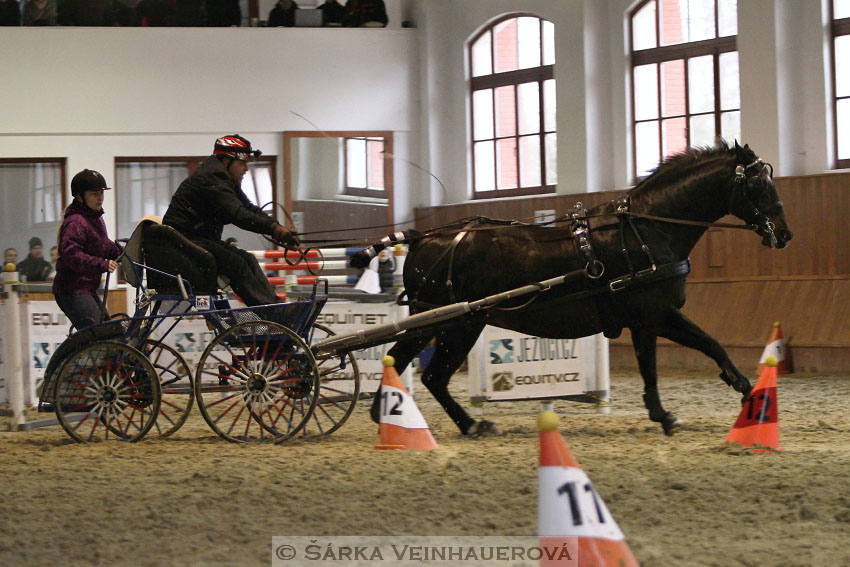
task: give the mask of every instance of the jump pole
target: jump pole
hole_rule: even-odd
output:
[[[4,271],[2,277],[6,294],[6,322],[7,328],[6,355],[5,360],[9,361],[7,379],[9,402],[12,413],[9,430],[18,431],[26,422],[26,415],[24,409],[24,399],[22,353],[20,318],[20,299],[18,289],[19,272]]]

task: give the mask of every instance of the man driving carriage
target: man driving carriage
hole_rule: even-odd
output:
[[[270,236],[274,241],[286,247],[298,247],[297,237],[259,207],[253,204],[241,189],[241,182],[248,169],[248,163],[261,155],[261,151],[252,149],[250,141],[237,134],[217,138],[213,154],[204,160],[193,174],[182,182],[173,196],[162,222],[174,228],[200,247],[208,251],[215,257],[218,273],[228,277],[233,291],[249,306],[275,303],[280,301],[254,256],[250,253],[224,242],[221,237],[224,225],[233,224],[245,230]]]

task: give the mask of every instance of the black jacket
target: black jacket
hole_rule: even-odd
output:
[[[273,227],[277,224],[273,218],[251,202],[242,190],[230,176],[221,161],[216,156],[211,156],[202,162],[196,171],[182,182],[173,196],[163,219],[163,224],[171,226],[189,238],[198,237],[220,240],[224,225],[233,224],[245,230],[257,233],[271,235]]]
[[[25,277],[27,282],[46,281],[49,274],[52,269],[52,265],[43,258],[37,259],[28,254],[27,258],[18,263],[17,268],[21,275]]]

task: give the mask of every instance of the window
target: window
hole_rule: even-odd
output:
[[[66,160],[62,158],[17,158],[13,159],[0,159],[0,244],[4,251],[8,248],[15,248],[18,262],[22,260],[28,255],[30,238],[37,237],[42,241],[42,255],[49,260],[49,251],[56,243],[57,232],[62,220],[65,203],[65,174]]]
[[[384,161],[385,157],[385,139],[381,137],[350,137],[345,139],[345,193],[350,195],[369,196],[385,198]]]
[[[847,71],[850,66],[850,0],[832,0],[833,64],[833,81],[832,90],[834,98],[834,107],[833,111],[836,167],[841,168],[850,168],[850,75]]]
[[[554,24],[535,16],[514,14],[496,21],[474,36],[469,43],[470,92],[473,198],[486,198],[554,192],[557,181],[556,90],[554,75]]]
[[[645,0],[630,12],[630,46],[632,73],[632,130],[634,175],[638,178],[648,175],[663,158],[692,146],[713,144],[718,135],[730,141],[740,138],[740,90],[736,41],[737,29],[737,0]]]
[[[141,218],[146,215],[164,216],[173,194],[182,181],[207,157],[172,157],[150,158],[122,157],[116,159],[116,176],[115,187],[117,191],[116,200],[117,204],[118,238],[128,238]],[[263,208],[271,214],[274,198],[275,156],[263,156],[254,162],[250,162],[248,171],[242,181],[241,188],[253,203]],[[227,226],[225,232],[245,232]]]

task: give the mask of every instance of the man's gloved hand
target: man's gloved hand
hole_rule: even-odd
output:
[[[272,237],[275,242],[287,249],[296,249],[299,247],[300,243],[295,233],[280,225],[275,225],[272,233]]]

